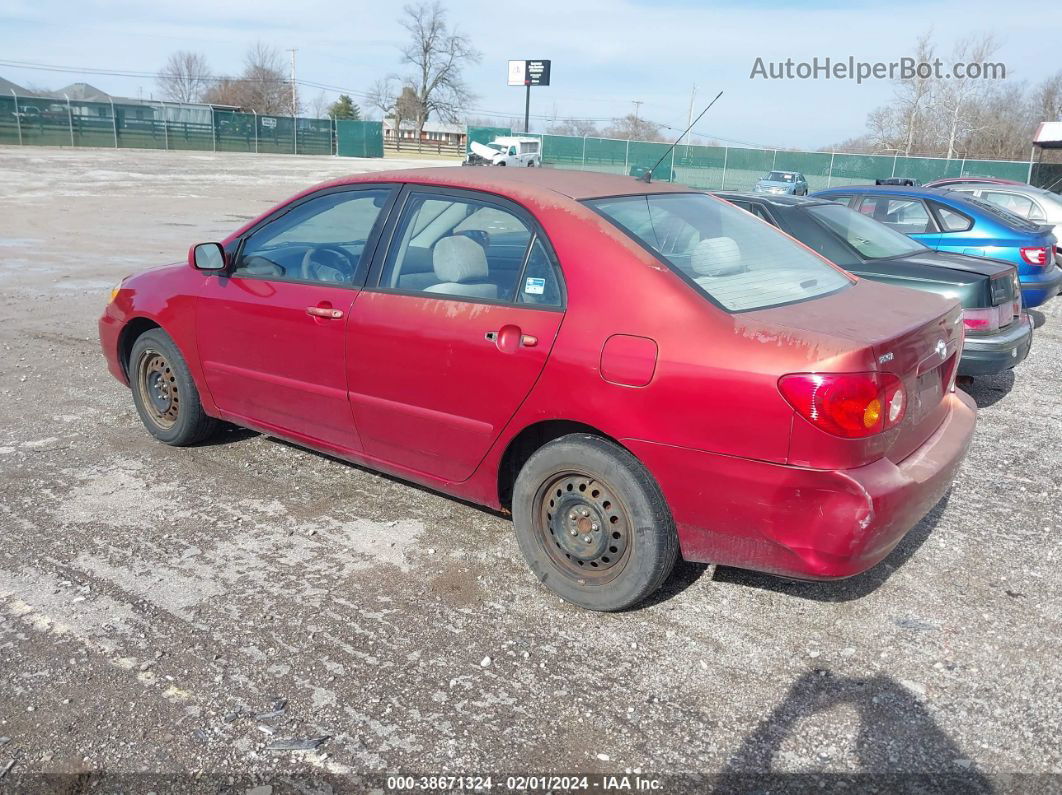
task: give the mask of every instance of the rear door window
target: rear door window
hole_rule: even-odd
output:
[[[378,284],[382,289],[431,294],[439,297],[522,303],[547,307],[561,307],[562,289],[556,266],[547,245],[528,221],[504,206],[472,197],[413,192],[409,194],[394,232]]]
[[[923,234],[937,231],[929,211],[924,202],[918,199],[904,197],[876,196],[865,196],[860,203],[860,212],[905,234]]]
[[[802,301],[835,292],[851,285],[852,279],[778,230],[762,223],[724,202],[699,193],[672,193],[628,196],[591,200],[587,204],[679,273],[700,292],[723,309],[733,312],[764,308]]]

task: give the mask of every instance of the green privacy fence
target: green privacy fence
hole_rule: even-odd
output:
[[[0,144],[41,145],[269,153],[277,153],[382,157],[382,124],[378,122],[351,122],[217,110],[209,106],[168,103],[126,103],[71,101],[63,99],[0,95]]]
[[[337,123],[337,154],[342,156],[365,157],[384,157],[382,122],[345,120],[341,120]]]
[[[546,135],[534,135],[542,140],[542,157],[545,165],[630,175],[637,175],[664,158],[653,174],[656,181],[673,181],[704,189],[748,190],[770,170],[800,171],[806,176],[811,192],[839,185],[871,182],[878,178],[909,177],[921,183],[947,176],[981,176],[1027,181],[1030,175],[1030,162],[909,157],[894,154],[870,155],[679,144],[668,154],[668,144],[590,137]],[[474,140],[490,141],[494,136],[511,134],[507,128],[468,128],[471,139],[473,129],[481,136]]]

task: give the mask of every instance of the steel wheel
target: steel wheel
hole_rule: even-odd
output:
[[[149,349],[144,351],[138,362],[137,373],[137,386],[148,416],[160,429],[171,429],[178,420],[180,409],[180,399],[176,374],[165,356],[156,350]]]
[[[582,584],[603,585],[618,577],[629,559],[633,536],[633,524],[628,511],[611,487],[583,473],[567,472],[556,476],[539,489],[535,499],[535,522],[543,549],[561,572]]]

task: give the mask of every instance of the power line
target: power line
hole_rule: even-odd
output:
[[[94,75],[155,80],[158,73],[133,70],[124,70],[87,67],[75,67],[0,59],[0,66],[32,70],[87,75]],[[292,80],[295,85],[346,94],[364,100],[371,99],[370,93],[343,86],[339,86],[308,80]],[[268,78],[249,78],[220,75],[201,78],[206,82],[216,83],[229,82],[276,82]],[[479,108],[465,108],[467,114],[504,119],[515,118],[517,114],[507,111],[502,111]],[[595,122],[612,122],[615,117],[598,117],[564,116],[564,120]],[[556,121],[552,115],[531,114],[531,118],[541,121]]]

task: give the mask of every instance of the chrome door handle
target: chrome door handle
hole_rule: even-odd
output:
[[[306,313],[312,316],[331,319],[337,319],[342,318],[344,314],[342,310],[331,308],[311,306],[306,308]]]

